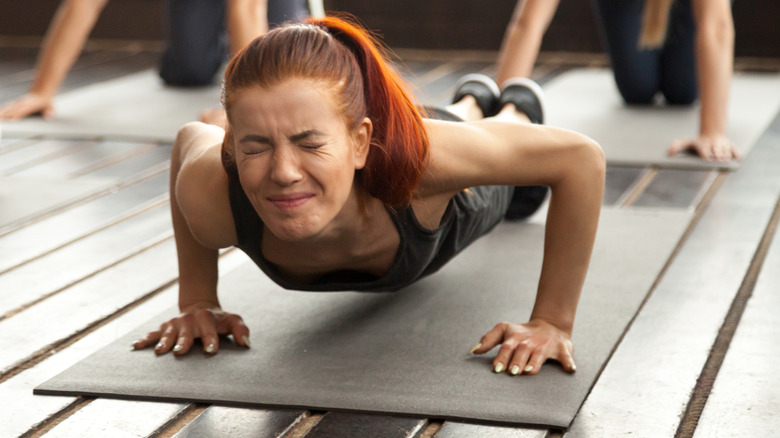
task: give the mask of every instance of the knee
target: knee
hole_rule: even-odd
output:
[[[652,104],[655,96],[657,93],[657,88],[648,86],[618,86],[621,95],[625,103],[632,105],[645,105]]]
[[[164,59],[159,72],[160,76],[167,85],[176,86],[203,86],[212,84],[217,70],[219,66],[214,66],[207,62],[200,62],[190,57],[183,57],[174,61]]]
[[[694,89],[684,89],[680,90],[665,90],[663,94],[665,99],[668,104],[673,105],[692,105],[698,98],[698,92]]]

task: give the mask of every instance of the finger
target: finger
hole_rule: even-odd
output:
[[[509,373],[513,375],[517,375],[525,372],[528,365],[528,360],[531,353],[531,349],[529,345],[527,340],[519,343],[513,354],[510,364],[509,369]]]
[[[737,148],[733,145],[732,144],[731,149],[732,158],[737,160],[741,160],[742,157],[741,154]]]
[[[161,332],[158,330],[149,332],[149,333],[140,339],[131,344],[132,348],[138,350],[146,348],[151,345],[157,343],[161,336]]]
[[[249,340],[249,329],[244,323],[241,317],[237,315],[230,315],[228,318],[228,323],[229,331],[232,335],[236,343],[247,348],[251,348],[251,344]]]
[[[182,355],[187,353],[190,349],[194,341],[194,337],[191,330],[189,326],[185,322],[181,327],[179,331],[177,340],[173,349],[173,353],[176,355]]]
[[[571,352],[567,349],[564,349],[557,359],[562,365],[565,371],[572,373],[576,372],[576,365]]]
[[[213,314],[208,310],[203,309],[195,312],[194,315],[195,323],[198,329],[203,346],[203,351],[208,354],[213,354],[217,352],[219,345],[217,330],[217,323]]]
[[[496,357],[493,362],[493,369],[495,373],[500,373],[507,369],[509,364],[516,349],[518,345],[517,344],[508,340],[502,344]]]
[[[498,324],[481,338],[480,342],[473,347],[468,353],[483,354],[502,342],[507,323],[503,322]]]
[[[686,149],[689,148],[690,144],[688,141],[682,140],[678,140],[673,142],[667,151],[668,156],[673,156]]]
[[[155,354],[164,354],[171,350],[174,345],[174,341],[177,337],[177,333],[178,331],[173,323],[168,323],[162,333],[162,335],[159,340],[155,347]]]
[[[531,354],[529,359],[526,365],[523,370],[523,374],[533,375],[537,374],[548,357],[541,349],[537,349]]]

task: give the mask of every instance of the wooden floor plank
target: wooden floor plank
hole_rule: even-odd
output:
[[[89,141],[79,140],[42,140],[30,144],[25,147],[7,152],[0,155],[0,176],[10,175],[32,166],[91,147],[94,143]]]
[[[567,437],[617,436],[653,437],[674,436],[681,418],[725,316],[748,269],[780,192],[780,118],[745,159],[739,171],[729,174],[719,189],[617,348],[575,419]]]
[[[703,195],[709,188],[719,172],[712,170],[668,169],[659,169],[654,179],[645,189],[633,205],[639,207],[688,208],[694,208]]]
[[[97,163],[105,162],[116,156],[122,156],[138,148],[144,148],[148,146],[143,144],[124,142],[99,142],[91,143],[88,147],[67,155],[62,156],[56,159],[35,164],[15,173],[14,176],[21,177],[35,177],[48,178],[54,175],[61,176],[67,179],[72,178],[74,174],[80,174],[83,169],[93,166]]]
[[[425,419],[377,415],[359,414],[340,412],[329,412],[304,436],[308,438],[363,438],[367,437],[378,438],[412,438],[426,425]]]
[[[132,302],[173,281],[177,275],[175,248],[172,238],[119,264],[106,271],[85,280],[64,291],[0,322],[0,333],[13,333],[14,336],[0,336],[0,372],[5,372],[42,352],[61,341],[79,333],[95,322],[112,314]],[[56,321],[56,323],[43,323],[47,321]]]
[[[694,438],[725,437],[768,437],[777,435],[780,425],[780,375],[777,371],[777,365],[780,360],[780,327],[777,316],[780,303],[780,234],[775,224],[773,239],[749,300],[740,321],[707,401],[695,432]]]
[[[151,315],[156,315],[176,304],[178,289],[175,284],[111,321],[91,332],[71,345],[58,350],[56,354],[25,370],[0,384],[0,405],[16,407],[7,418],[0,422],[0,436],[18,436],[32,429],[74,401],[74,397],[44,396],[33,396],[33,388],[46,381],[98,350],[114,341],[118,337],[134,329],[149,319]],[[219,263],[220,273],[224,275],[239,265],[246,262],[247,258],[240,252],[233,251],[221,256]],[[16,339],[16,336],[0,329],[0,338]],[[128,278],[120,279],[117,284],[124,284]],[[136,417],[135,421],[145,421]]]
[[[169,207],[166,203],[154,207],[144,212],[46,255],[0,276],[0,290],[4,291],[3,299],[0,303],[0,316],[49,295],[69,285],[75,284],[120,261],[139,253],[162,239],[170,238],[172,234]]]
[[[12,268],[117,222],[167,198],[168,175],[166,173],[120,188],[106,196],[100,197],[54,216],[0,237],[0,274]]]
[[[603,198],[603,205],[613,206],[625,196],[627,191],[632,187],[642,173],[643,168],[635,167],[621,167],[608,165],[606,172],[604,197]]]
[[[186,404],[163,403],[101,399],[97,399],[92,402],[56,426],[45,434],[46,438],[71,438],[75,437],[88,438],[102,438],[106,437],[119,438],[135,438],[149,436],[161,427],[173,417],[186,408]]]
[[[478,437],[501,438],[545,438],[549,432],[545,429],[535,429],[515,427],[490,426],[447,421],[443,423],[441,427],[434,436],[436,438],[471,438]]]
[[[216,406],[211,406],[173,436],[177,438],[209,438],[221,436],[235,438],[276,438],[285,434],[302,419],[306,412],[299,410],[271,410],[239,408]]]
[[[80,176],[89,178],[110,179],[118,181],[127,179],[155,168],[166,167],[170,158],[171,150],[171,145],[161,145],[139,155],[136,155],[116,163],[108,163],[106,166],[94,169]]]

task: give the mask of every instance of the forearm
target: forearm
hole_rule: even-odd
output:
[[[87,38],[107,0],[64,0],[58,9],[43,42],[41,52],[38,59],[36,76],[31,87],[30,92],[49,97],[54,95],[83,48]]]
[[[560,0],[518,0],[512,19],[508,26],[503,40],[498,62],[498,68],[496,80],[499,85],[513,77],[530,77],[532,71],[540,50],[543,36],[552,20]]]
[[[568,160],[576,164],[563,178],[551,186],[552,191],[546,225],[543,262],[538,291],[531,319],[542,319],[555,325],[564,332],[571,333],[580,293],[586,276],[597,228],[602,199],[604,183],[604,166],[603,155],[595,146],[579,152],[581,156]]]
[[[268,32],[267,11],[267,0],[228,0],[227,3],[226,17],[229,40],[229,44],[232,54],[240,50],[255,38]]]
[[[697,74],[699,83],[699,91],[701,102],[700,125],[700,135],[705,136],[725,135],[727,122],[729,94],[733,68],[734,32],[729,0],[703,0],[712,3],[706,4],[701,1],[696,3],[697,28],[696,39]],[[712,10],[703,10],[709,6]]]

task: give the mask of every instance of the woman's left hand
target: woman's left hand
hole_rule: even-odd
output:
[[[709,161],[718,161],[727,162],[733,159],[740,159],[740,155],[734,144],[725,135],[702,135],[696,138],[676,140],[668,149],[668,155],[671,156],[683,151],[693,151],[702,158]]]
[[[570,335],[549,322],[539,319],[534,319],[523,324],[504,322],[499,323],[483,337],[480,342],[469,353],[482,354],[487,352],[497,345],[501,344],[499,351],[493,362],[493,370],[498,373],[505,371],[512,375],[523,374],[536,374],[547,359],[553,359],[562,364],[564,370],[571,373],[575,372],[576,367],[573,357],[573,346]]]

